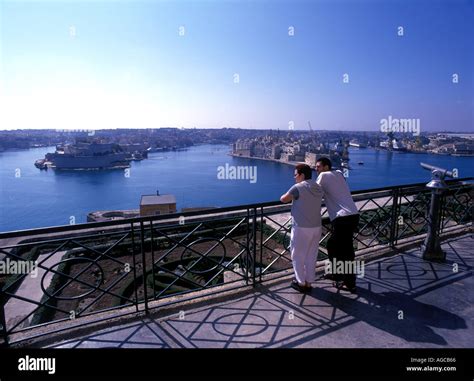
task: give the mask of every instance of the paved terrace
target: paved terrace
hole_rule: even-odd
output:
[[[474,347],[474,280],[472,272],[474,261],[474,238],[472,233],[445,240],[442,245],[447,254],[446,263],[435,263],[422,260],[420,249],[411,249],[366,263],[365,276],[358,281],[358,294],[352,294],[334,289],[330,281],[320,280],[310,294],[300,294],[289,287],[289,279],[261,285],[245,292],[231,295],[224,301],[215,302],[209,301],[199,307],[187,307],[183,309],[184,313],[175,313],[166,317],[151,314],[146,317],[124,324],[100,330],[72,339],[47,345],[56,348],[100,348],[109,347],[132,348],[230,348],[266,347],[345,348],[359,347],[372,348],[419,348]]]

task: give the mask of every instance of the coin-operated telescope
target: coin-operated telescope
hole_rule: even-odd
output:
[[[423,255],[423,259],[435,261],[445,261],[446,255],[442,250],[439,242],[440,220],[440,200],[442,194],[448,187],[444,180],[447,177],[454,177],[453,172],[424,163],[419,163],[423,168],[431,171],[432,178],[430,182],[426,184],[426,187],[431,189],[431,201],[429,215],[429,224],[427,236],[422,247]]]
[[[431,171],[432,176],[432,180],[425,186],[432,189],[437,189],[442,191],[447,189],[447,185],[444,181],[445,177],[454,177],[452,172],[442,168],[437,167],[423,163],[419,163],[423,168]]]

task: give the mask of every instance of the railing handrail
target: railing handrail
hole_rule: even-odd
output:
[[[185,212],[180,212],[155,216],[147,216],[100,222],[89,222],[71,225],[63,225],[40,228],[18,230],[7,232],[0,232],[0,240],[10,238],[48,234],[82,230],[95,229],[103,227],[123,226],[124,225],[145,222],[153,222],[177,219],[182,216],[185,217],[191,217],[201,215],[207,215],[220,214],[228,212],[283,205],[280,201],[270,201],[257,203],[237,205],[219,208],[201,210]],[[374,193],[390,191],[395,189],[416,188],[425,186],[426,182],[406,184],[353,191],[350,193],[354,195],[370,194],[372,198]],[[458,178],[446,181],[447,184],[455,184],[468,181],[473,181],[474,177],[467,177],[463,178]]]

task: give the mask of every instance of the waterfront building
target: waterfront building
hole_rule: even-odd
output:
[[[165,214],[176,213],[176,200],[175,196],[171,194],[160,195],[158,191],[156,195],[142,195],[140,203],[140,217],[149,216]]]
[[[273,145],[271,149],[271,158],[274,159],[280,159],[281,151],[281,146],[279,145]]]
[[[315,167],[318,156],[316,153],[306,152],[305,157],[305,163],[311,167]]]

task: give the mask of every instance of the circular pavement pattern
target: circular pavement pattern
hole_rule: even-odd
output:
[[[226,336],[241,337],[248,337],[260,334],[266,330],[269,326],[268,320],[258,315],[250,313],[233,313],[231,314],[223,315],[218,318],[212,323],[215,330],[219,333]]]

